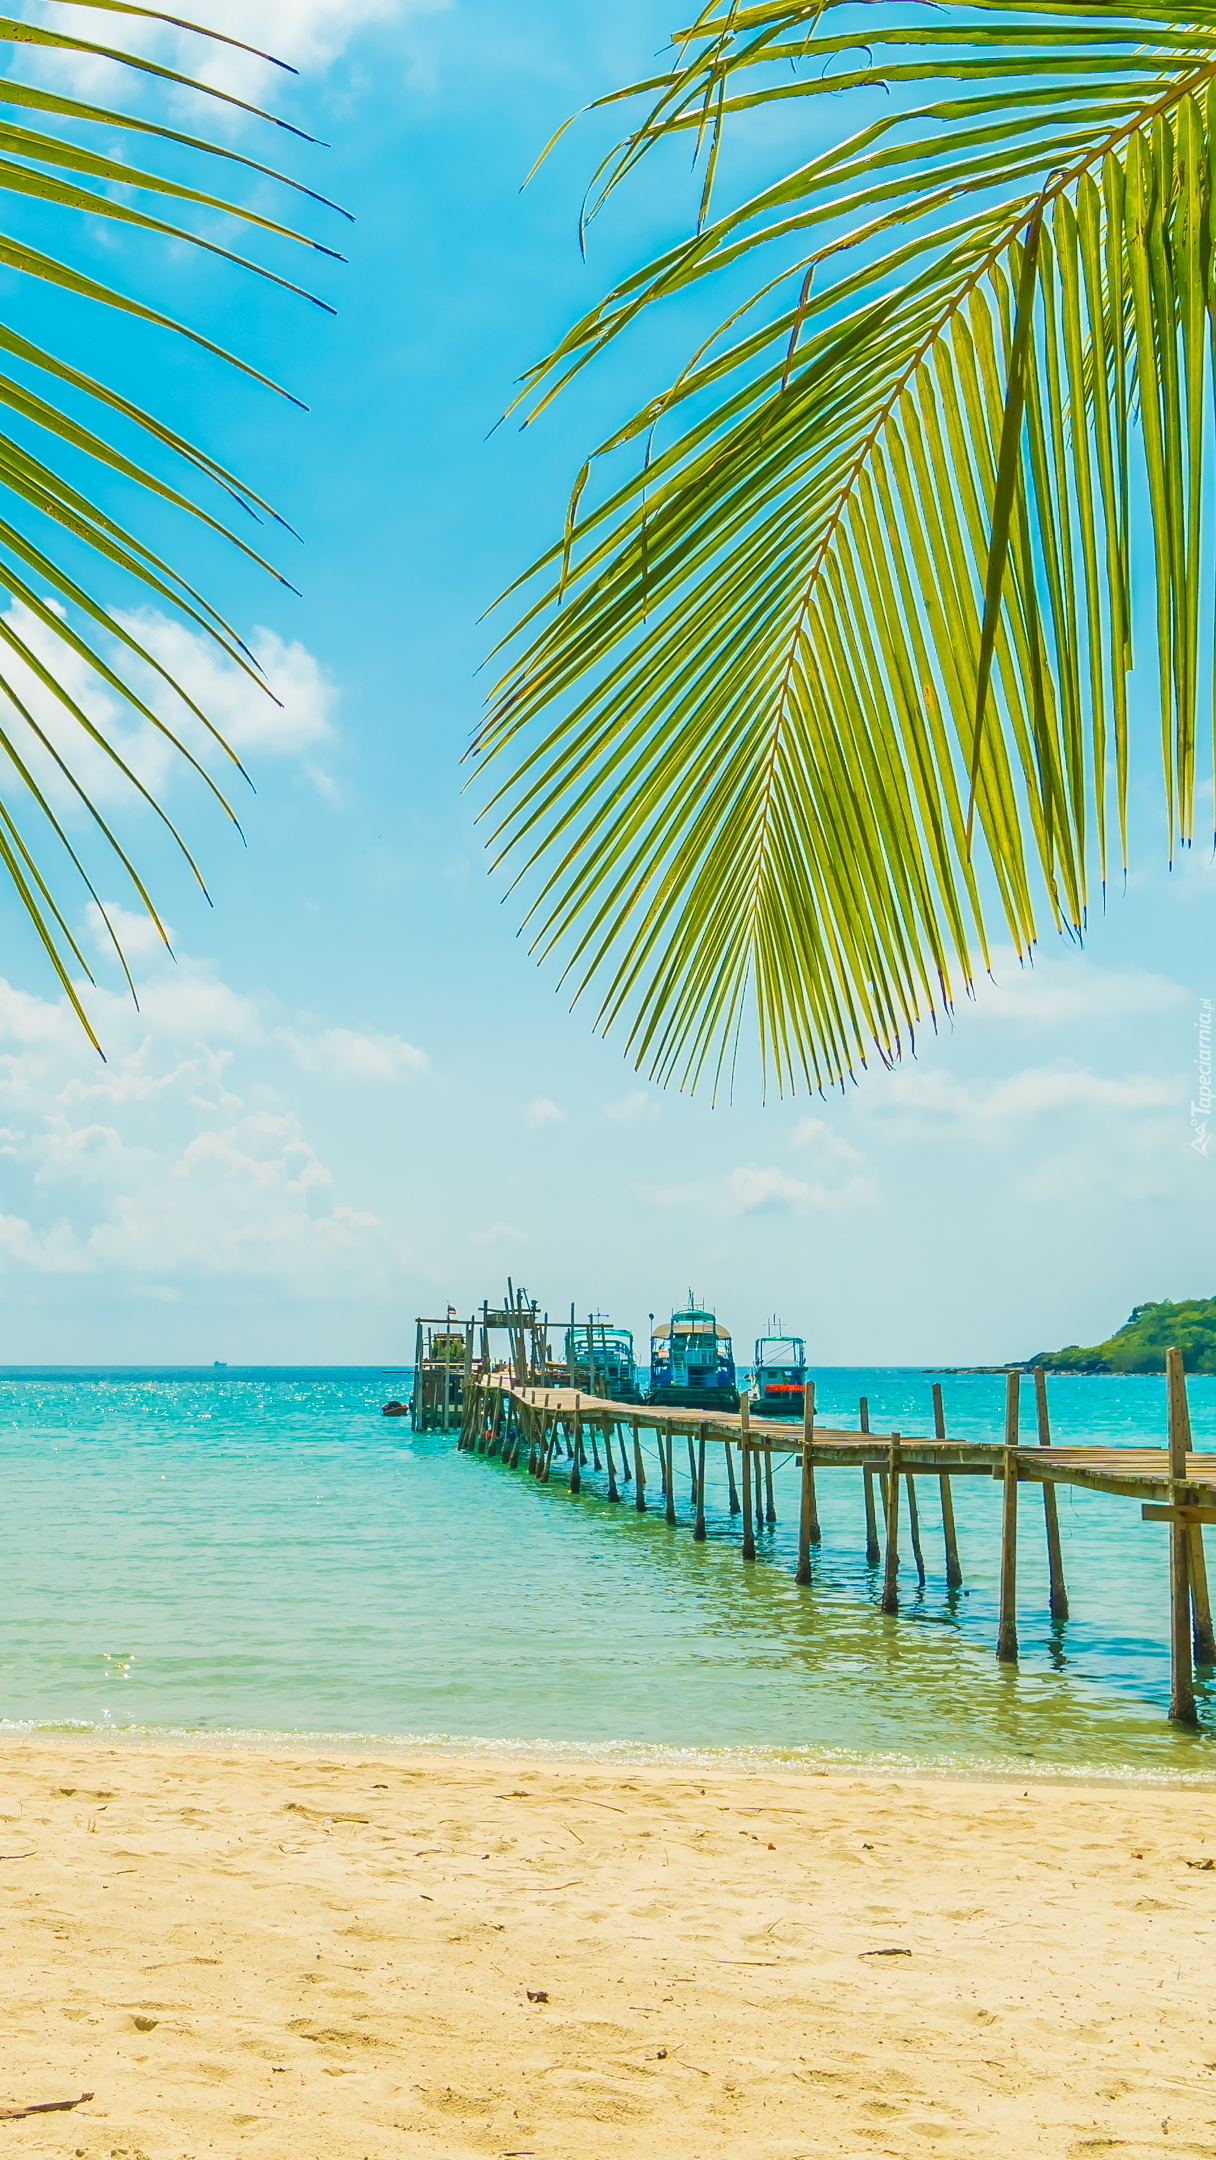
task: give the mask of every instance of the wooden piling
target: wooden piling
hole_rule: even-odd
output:
[[[1210,1667],[1216,1664],[1216,1637],[1213,1632],[1206,1562],[1201,1524],[1194,1523],[1189,1526],[1189,1564],[1193,1617],[1193,1657],[1196,1665]]]
[[[889,1460],[886,1480],[887,1508],[885,1573],[881,1610],[886,1614],[898,1613],[898,1531],[901,1437],[899,1431],[893,1431],[890,1437]]]
[[[908,1472],[905,1477],[909,1512],[909,1534],[920,1586],[924,1586],[926,1579],[926,1572],[920,1538],[918,1505],[914,1476]]]
[[[582,1433],[581,1394],[576,1390],[574,1403],[571,1466],[569,1477],[569,1491],[576,1496],[581,1492],[581,1466],[583,1454]]]
[[[628,1484],[632,1478],[632,1472],[629,1462],[628,1451],[625,1445],[622,1428],[619,1421],[613,1421],[615,1430],[620,1441],[621,1453],[621,1468],[622,1482]]]
[[[645,1484],[639,1424],[636,1417],[631,1420],[632,1428],[635,1481],[635,1512],[646,1513]]]
[[[1043,1485],[1045,1532],[1049,1566],[1049,1610],[1053,1622],[1065,1622],[1069,1616],[1069,1605],[1063,1569],[1056,1490],[1049,1482]],[[1038,1438],[1040,1447],[1050,1448],[1051,1441],[1046,1386],[1046,1373],[1042,1367],[1035,1367],[1034,1374]]]
[[[618,1502],[620,1498],[616,1477],[616,1469],[612,1445],[612,1421],[605,1415],[603,1427],[603,1432],[608,1483],[607,1497],[610,1502]]]
[[[1170,1523],[1171,1652],[1171,1680],[1170,1721],[1187,1727],[1197,1724],[1194,1694],[1189,1527],[1176,1519]],[[1186,1476],[1191,1434],[1182,1353],[1176,1346],[1166,1351],[1169,1456],[1172,1506],[1176,1513],[1187,1497]]]
[[[1009,1372],[1007,1377],[1000,1577],[1000,1605],[996,1655],[1000,1662],[1016,1663],[1018,1658],[1016,1619],[1016,1571],[1018,1480],[1017,1445],[1019,1434],[1019,1372]]]
[[[665,1448],[665,1469],[666,1501],[665,1520],[670,1525],[674,1525],[677,1520],[675,1498],[673,1452],[674,1446],[674,1437],[672,1423],[668,1418],[666,1425]]]
[[[774,1525],[777,1519],[775,1505],[772,1466],[772,1449],[770,1444],[764,1452],[765,1490],[765,1520],[768,1525]]]
[[[745,1394],[740,1400],[740,1443],[742,1474],[742,1513],[743,1519],[742,1556],[745,1561],[755,1559],[755,1550],[752,1496],[752,1456],[748,1399]]]
[[[707,1426],[702,1422],[699,1429],[696,1466],[696,1514],[693,1535],[695,1541],[702,1542],[706,1540],[705,1505],[705,1472],[707,1433]]]
[[[740,1513],[740,1500],[735,1476],[732,1445],[728,1438],[724,1445],[729,1494],[729,1511],[732,1515]]]
[[[808,1381],[805,1388],[803,1422],[798,1557],[794,1580],[802,1585],[808,1585],[812,1579],[810,1556],[811,1545],[820,1541],[813,1462],[814,1383]]]
[[[599,1456],[597,1442],[597,1427],[598,1421],[594,1417],[589,1424],[592,1454],[592,1466],[594,1471],[599,1472],[602,1467]]]
[[[963,1577],[958,1551],[951,1478],[948,1472],[943,1471],[939,1477],[939,1484],[945,1557],[946,1583],[949,1590],[961,1588]],[[932,1388],[935,1438],[945,1440],[946,1432],[943,1394],[940,1383],[934,1383]]]
[[[691,1499],[695,1510],[698,1494],[698,1476],[696,1450],[692,1433],[690,1430],[686,1435],[690,1472]]]
[[[867,1467],[863,1472],[866,1531],[866,1560],[869,1565],[877,1564],[881,1557],[877,1526],[875,1499],[875,1474]],[[868,1398],[862,1396],[859,1403],[859,1430],[864,1434],[868,1434],[870,1430]]]

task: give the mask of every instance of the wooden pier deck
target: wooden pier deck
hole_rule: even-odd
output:
[[[734,1414],[607,1400],[566,1387],[529,1384],[516,1371],[468,1371],[458,1445],[520,1468],[547,1484],[555,1468],[566,1471],[571,1492],[582,1492],[584,1473],[605,1477],[604,1498],[617,1503],[629,1497],[638,1512],[649,1512],[652,1483],[643,1462],[642,1434],[657,1444],[659,1496],[668,1525],[677,1525],[675,1440],[685,1441],[694,1538],[704,1540],[706,1450],[724,1450],[732,1515],[739,1516],[741,1559],[756,1561],[755,1530],[776,1520],[773,1467],[795,1467],[799,1473],[797,1582],[811,1584],[810,1550],[821,1542],[815,1474],[840,1469],[862,1473],[867,1561],[883,1568],[881,1609],[893,1618],[899,1610],[901,1512],[920,1583],[925,1580],[916,1481],[930,1476],[939,1482],[947,1587],[957,1590],[963,1579],[954,1527],[951,1481],[958,1476],[982,1477],[1002,1487],[1000,1602],[996,1657],[1017,1662],[1016,1573],[1020,1486],[1037,1485],[1042,1491],[1052,1620],[1062,1623],[1069,1615],[1055,1501],[1060,1485],[1140,1501],[1143,1520],[1168,1523],[1171,1606],[1171,1721],[1195,1726],[1194,1667],[1216,1667],[1202,1525],[1216,1520],[1216,1453],[1193,1450],[1181,1353],[1167,1354],[1168,1436],[1164,1448],[1051,1444],[1044,1374],[1033,1374],[1039,1442],[1027,1444],[1020,1431],[1020,1372],[1008,1373],[1004,1436],[991,1440],[953,1438],[946,1434],[940,1386],[933,1389],[934,1433],[873,1432],[862,1398],[857,1429],[824,1425],[815,1418],[814,1387],[808,1383],[805,1418],[796,1422],[753,1418],[746,1404]]]

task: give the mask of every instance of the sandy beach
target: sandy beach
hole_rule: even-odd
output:
[[[10,2106],[94,2094],[79,2110],[4,2123],[6,2148],[91,2160],[187,2160],[237,2149],[276,2160],[382,2160],[382,2156],[630,2156],[938,2154],[1216,2154],[1216,2045],[1209,1986],[1216,1899],[1216,1793],[1152,1789],[987,1785],[886,1778],[694,1775],[634,1769],[13,1744],[3,1753],[0,1894],[4,1900],[4,2099]]]

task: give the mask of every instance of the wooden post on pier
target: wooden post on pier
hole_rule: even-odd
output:
[[[963,1578],[957,1543],[951,1480],[948,1472],[943,1471],[939,1478],[947,1589],[953,1590],[962,1586]],[[932,1391],[933,1398],[935,1438],[946,1439],[946,1430],[943,1395],[940,1383],[934,1383]]]
[[[1007,1374],[1000,1579],[1000,1606],[996,1656],[1000,1662],[1017,1663],[1018,1645],[1016,1625],[1016,1569],[1018,1482],[1017,1446],[1019,1435],[1019,1373],[1015,1371]]]
[[[752,1452],[749,1435],[750,1430],[748,1401],[745,1394],[740,1400],[740,1441],[742,1472],[742,1513],[743,1517],[742,1556],[745,1561],[755,1559],[755,1549],[752,1498]]]
[[[696,1452],[692,1431],[686,1434],[689,1463],[692,1503],[695,1509],[698,1492],[698,1476]]]
[[[740,1499],[736,1483],[731,1442],[727,1439],[724,1445],[729,1494],[729,1512],[733,1515],[740,1513]]]
[[[1069,1605],[1063,1569],[1058,1516],[1057,1496],[1053,1485],[1045,1482],[1043,1488],[1045,1529],[1049,1568],[1049,1608],[1052,1621],[1061,1623],[1069,1618]],[[1051,1440],[1046,1387],[1046,1374],[1043,1367],[1035,1367],[1034,1374],[1038,1438],[1040,1447],[1050,1448]]]
[[[693,1536],[695,1541],[702,1542],[706,1540],[705,1505],[705,1474],[707,1431],[706,1423],[702,1422],[699,1428],[695,1474],[696,1490],[696,1513]]]
[[[589,1421],[592,1455],[592,1467],[598,1473],[601,1468],[597,1442],[597,1430],[598,1420],[594,1417]]]
[[[1169,1719],[1180,1725],[1194,1726],[1197,1722],[1194,1697],[1189,1526],[1176,1518],[1170,1524],[1171,1650],[1171,1693]],[[1191,1435],[1182,1350],[1172,1346],[1166,1353],[1169,1463],[1171,1487],[1170,1503],[1176,1515],[1186,1496],[1187,1459]]]
[[[1208,1667],[1216,1663],[1216,1639],[1213,1632],[1206,1563],[1201,1524],[1197,1522],[1189,1525],[1189,1560],[1193,1613],[1193,1652],[1195,1664]]]
[[[906,1483],[909,1513],[909,1527],[911,1544],[920,1586],[924,1586],[926,1578],[925,1567],[919,1532],[919,1517],[914,1475],[906,1473]]]
[[[610,1502],[619,1502],[620,1496],[616,1479],[616,1470],[612,1444],[612,1422],[606,1415],[603,1424],[603,1432],[608,1483],[607,1497]]]
[[[574,1401],[573,1426],[573,1440],[569,1486],[570,1493],[577,1495],[581,1492],[582,1432],[581,1393],[576,1389]]]
[[[866,1564],[877,1564],[881,1556],[878,1536],[874,1489],[874,1472],[867,1467],[863,1472],[866,1532]],[[870,1432],[868,1398],[862,1396],[859,1405],[859,1429],[864,1435]]]
[[[887,1504],[885,1573],[881,1610],[886,1614],[898,1613],[898,1531],[901,1436],[897,1430],[890,1435],[889,1461],[886,1482]]]
[[[665,1520],[670,1525],[674,1525],[677,1519],[675,1500],[673,1452],[674,1442],[672,1422],[669,1418],[666,1422],[665,1447],[665,1469],[666,1501]],[[662,1438],[659,1445],[663,1448],[664,1444]]]
[[[772,1450],[771,1443],[764,1450],[765,1486],[765,1520],[768,1525],[774,1525],[777,1519],[775,1505],[772,1466]]]
[[[636,1417],[631,1420],[635,1479],[635,1510],[639,1513],[646,1513],[645,1485],[639,1425]]]
[[[811,1544],[820,1542],[813,1460],[813,1439],[815,1392],[813,1381],[807,1381],[804,1396],[798,1556],[795,1577],[796,1582],[805,1586],[812,1581],[810,1558]]]

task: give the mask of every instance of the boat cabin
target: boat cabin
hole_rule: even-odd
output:
[[[652,1334],[650,1380],[647,1402],[734,1412],[738,1407],[737,1380],[730,1333],[719,1326],[713,1313],[695,1306],[690,1298],[689,1306],[673,1313],[669,1325],[655,1328]]]
[[[755,1344],[754,1357],[753,1402],[757,1415],[768,1417],[803,1417],[807,1368],[804,1339],[796,1336],[773,1335],[758,1339]]]
[[[618,1402],[637,1402],[640,1398],[635,1368],[633,1335],[629,1330],[615,1327],[610,1321],[589,1318],[586,1322],[572,1323],[566,1332],[565,1349],[569,1385],[591,1395]]]

